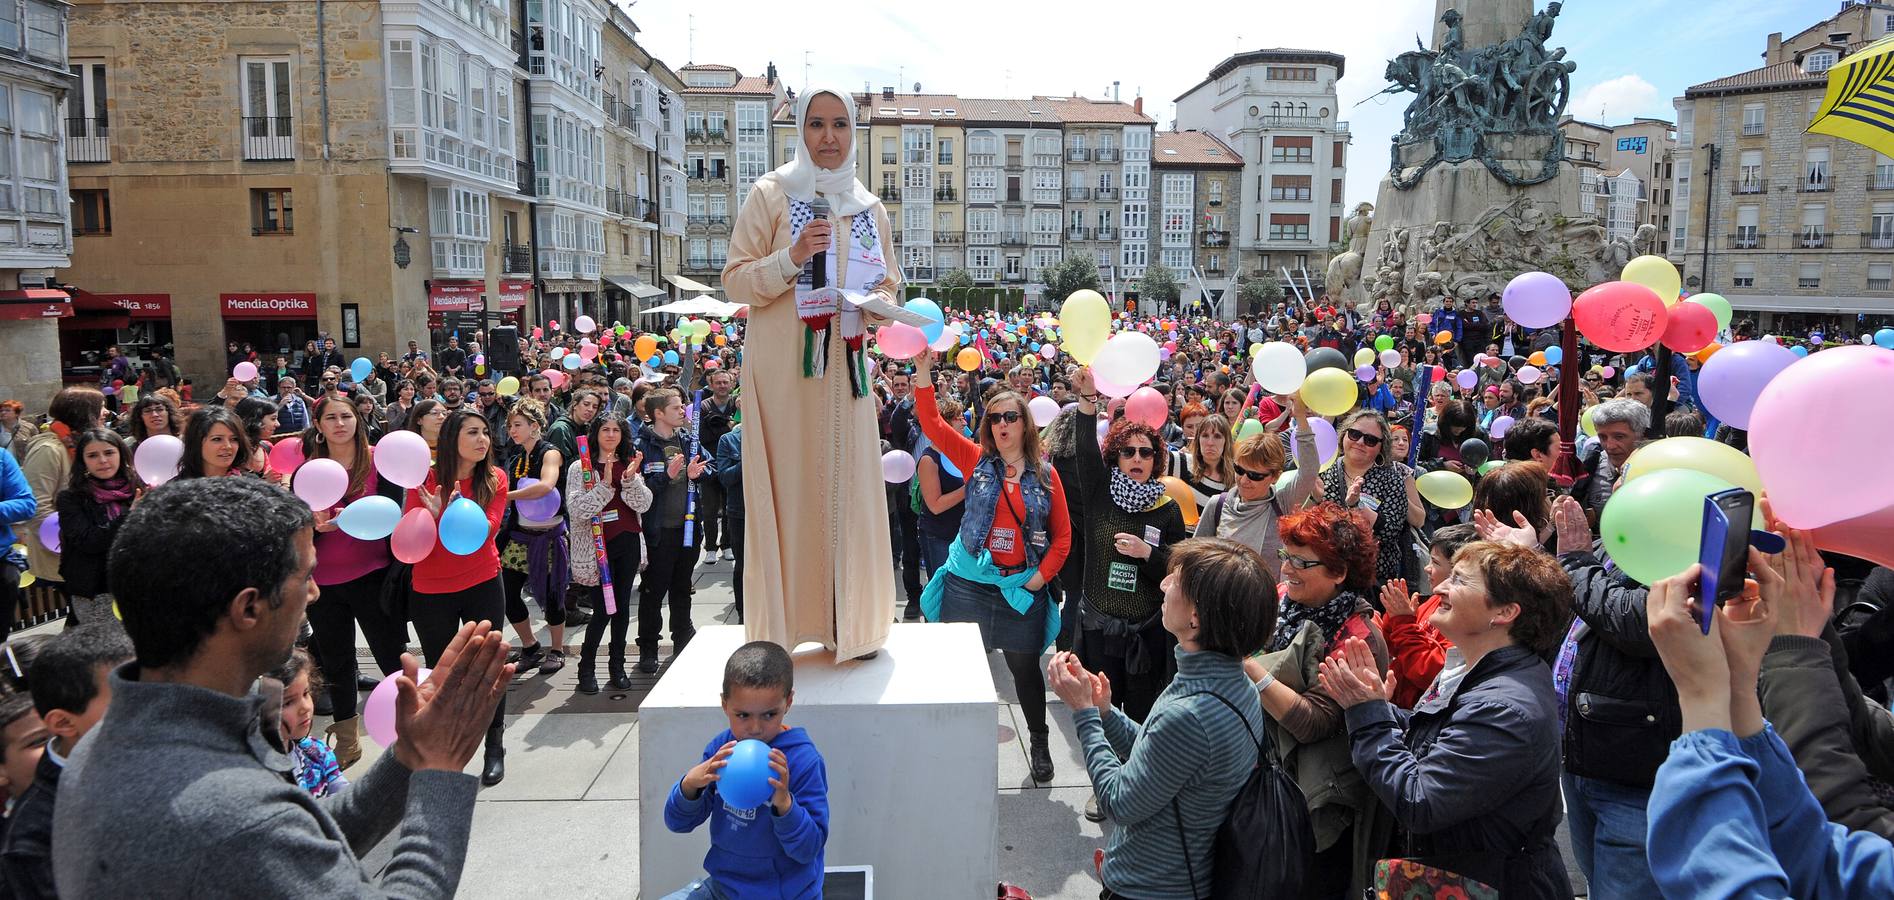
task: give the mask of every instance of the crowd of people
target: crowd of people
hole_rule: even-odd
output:
[[[912,458],[885,486],[892,565],[911,620],[977,622],[988,651],[1001,651],[1021,700],[1033,780],[1052,780],[1048,692],[1069,707],[1094,789],[1084,815],[1111,827],[1099,874],[1107,897],[1208,897],[1219,824],[1248,778],[1259,746],[1297,788],[1311,839],[1298,896],[1350,896],[1432,878],[1515,897],[1572,894],[1553,831],[1563,821],[1593,896],[1690,896],[1703,881],[1885,888],[1893,817],[1884,612],[1894,573],[1836,558],[1855,618],[1835,618],[1835,579],[1807,535],[1773,522],[1788,549],[1750,561],[1757,590],[1718,614],[1716,637],[1689,641],[1675,622],[1693,608],[1689,575],[1647,586],[1629,579],[1593,535],[1634,451],[1665,436],[1707,436],[1743,449],[1745,432],[1714,421],[1696,394],[1701,355],[1679,356],[1664,376],[1655,357],[1587,351],[1561,367],[1559,329],[1519,329],[1494,302],[1415,322],[1389,311],[1294,303],[1235,321],[1126,315],[1115,326],[1163,339],[1161,419],[1101,392],[1095,372],[1058,350],[1046,315],[956,312],[961,340],[906,360],[879,359],[870,377],[883,451]],[[280,756],[250,756],[241,766],[284,773],[295,796],[257,780],[169,814],[224,816],[231,835],[274,808],[322,809],[306,834],[276,836],[286,855],[328,843],[322,878],[366,880],[352,851],[398,827],[408,856],[380,884],[452,885],[473,790],[427,771],[482,751],[482,783],[504,778],[504,679],[560,671],[578,630],[577,691],[598,692],[601,643],[613,688],[658,669],[692,640],[692,570],[730,558],[741,622],[743,546],[742,318],[706,330],[544,325],[523,338],[516,371],[488,367],[483,336],[349,363],[326,342],[269,363],[232,348],[232,377],[198,401],[167,384],[120,403],[89,385],[62,389],[37,417],[0,403],[0,516],[9,529],[4,619],[11,624],[23,584],[54,588],[69,606],[65,634],[8,642],[4,758],[12,814],[0,864],[15,896],[99,895],[122,877],[97,859],[139,844],[96,824],[158,799],[96,787],[150,764],[136,744],[187,728],[209,746],[239,730],[255,683],[269,685],[265,735]],[[436,519],[462,499],[484,513],[489,538],[470,554],[435,546],[410,559],[338,527],[342,509],[374,495]],[[1254,345],[1281,340],[1302,351],[1373,352],[1348,412],[1325,416],[1256,384]],[[383,678],[412,679],[418,662],[468,677],[435,696],[415,688],[424,742],[362,771],[359,692]],[[739,729],[734,723],[671,797],[680,830],[712,817],[700,804]],[[418,434],[432,456],[424,481],[404,488],[376,468],[376,445],[397,431]],[[349,476],[333,507],[313,510],[289,492],[297,463],[333,459]],[[752,648],[731,675],[786,711],[793,693],[766,652]],[[162,434],[183,442],[175,476],[152,488],[135,463],[140,445]],[[1434,471],[1465,477],[1474,499],[1453,509],[1423,499],[1416,478]],[[1707,873],[1698,846],[1748,853],[1738,868]],[[1759,791],[1770,816],[1754,833],[1731,830]],[[1561,460],[1560,426],[1584,413],[1574,458]],[[229,743],[192,763],[214,770],[249,752]],[[1777,814],[1836,823],[1783,837]],[[97,727],[85,764],[60,778],[80,737]],[[823,790],[799,778],[785,811]],[[1564,409],[1558,386],[1576,378],[1580,405]],[[357,671],[358,630],[378,671]],[[209,692],[155,684],[158,672]]]

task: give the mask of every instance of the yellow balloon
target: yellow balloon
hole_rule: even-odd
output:
[[[1644,255],[1631,260],[1622,270],[1621,280],[1640,284],[1650,288],[1657,293],[1667,307],[1675,305],[1679,301],[1682,284],[1677,267],[1664,257],[1653,255]]]
[[[956,365],[964,371],[971,372],[979,370],[981,362],[980,352],[970,347],[962,349],[956,357]]]
[[[1355,378],[1351,374],[1335,368],[1323,368],[1309,374],[1300,388],[1300,395],[1310,409],[1323,416],[1336,416],[1345,413],[1355,406],[1358,395]]]
[[[1094,290],[1084,289],[1075,292],[1067,298],[1061,308],[1059,318],[1062,324],[1062,349],[1083,365],[1089,365],[1108,338],[1112,318],[1108,303]]]
[[[1472,503],[1474,492],[1471,483],[1460,473],[1444,470],[1440,470],[1422,474],[1416,481],[1418,491],[1422,497],[1435,506],[1442,509],[1461,509]]]
[[[518,378],[511,376],[505,376],[496,385],[496,391],[503,396],[512,396],[518,393],[520,386]]]
[[[1364,347],[1357,350],[1354,356],[1354,365],[1358,368],[1362,366],[1375,364],[1376,358],[1376,353],[1371,347]]]
[[[1752,457],[1728,445],[1700,437],[1679,436],[1652,442],[1634,452],[1624,466],[1624,479],[1629,482],[1658,471],[1669,469],[1686,469],[1709,475],[1751,492],[1760,501],[1764,486]],[[1761,523],[1759,510],[1755,521]]]
[[[1596,425],[1592,418],[1592,412],[1595,407],[1588,407],[1581,413],[1581,419],[1579,424],[1582,431],[1589,436],[1596,437],[1597,432]]]
[[[20,576],[18,587],[23,590],[36,582],[36,576],[30,572],[23,572]],[[116,603],[114,600],[114,611],[116,616]]]

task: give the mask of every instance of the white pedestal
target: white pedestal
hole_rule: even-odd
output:
[[[826,762],[830,827],[825,866],[872,866],[879,896],[979,900],[990,898],[997,882],[997,697],[976,625],[968,624],[896,624],[876,659],[837,664],[830,652],[814,648],[795,654],[795,701],[786,723],[805,728]],[[729,655],[746,641],[741,625],[702,628],[640,706],[638,731],[640,803],[640,887],[643,898],[659,898],[700,876],[708,842],[708,824],[687,835],[672,834],[663,824],[662,811],[674,783],[700,759],[706,743],[729,725],[719,702],[723,670]]]

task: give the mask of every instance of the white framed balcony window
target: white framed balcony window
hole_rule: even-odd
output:
[[[245,57],[240,61],[243,120],[243,152],[246,160],[286,160],[295,158],[293,127],[291,67],[288,57]]]

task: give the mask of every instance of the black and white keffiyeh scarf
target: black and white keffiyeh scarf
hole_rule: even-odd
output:
[[[1110,471],[1109,490],[1113,502],[1124,512],[1133,514],[1145,512],[1153,507],[1164,495],[1164,485],[1158,480],[1140,482],[1132,479],[1121,471],[1115,468]]]

